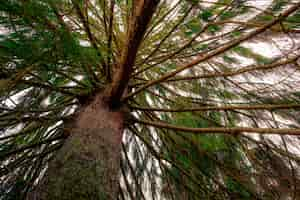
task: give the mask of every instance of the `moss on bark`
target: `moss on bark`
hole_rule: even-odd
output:
[[[34,191],[28,195],[27,200],[102,200],[117,199],[118,192],[119,174],[121,151],[121,144],[123,128],[123,113],[117,111],[111,112],[103,101],[102,95],[98,95],[91,103],[83,108],[75,122],[70,136],[64,145],[59,151],[53,161],[49,164],[47,172]]]

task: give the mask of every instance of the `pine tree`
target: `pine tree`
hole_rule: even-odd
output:
[[[261,5],[253,0],[219,0],[213,1],[193,0],[0,0],[0,199],[52,200],[95,199],[294,199],[300,199],[299,173],[300,97],[299,58],[300,4],[299,0],[270,0]]]

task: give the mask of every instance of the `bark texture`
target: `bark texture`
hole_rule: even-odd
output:
[[[156,8],[159,3],[159,0],[133,0],[133,15],[130,20],[130,23],[128,29],[127,38],[124,46],[122,51],[120,60],[118,64],[118,69],[113,78],[112,87],[110,93],[110,101],[113,107],[118,107],[126,89],[132,73],[134,69],[134,65],[138,50],[138,49],[141,44],[148,25],[154,13]]]
[[[121,152],[121,145],[123,129],[124,116],[122,112],[118,111],[113,112],[109,110],[107,105],[103,99],[103,95],[99,94],[86,106],[83,107],[74,123],[74,125],[71,129],[71,134],[64,145],[57,154],[54,160],[49,164],[47,172],[35,190],[27,196],[27,200],[96,200],[117,199],[118,192],[119,172]]]

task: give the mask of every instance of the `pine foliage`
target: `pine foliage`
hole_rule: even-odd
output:
[[[146,30],[138,50],[126,93],[120,101],[131,109],[132,118],[128,121],[123,142],[120,188],[120,199],[291,199],[300,199],[300,157],[299,152],[300,118],[300,64],[299,60],[300,4],[298,0],[267,0],[259,5],[253,0],[218,0],[214,1],[196,0],[161,0]],[[0,200],[24,199],[26,194],[41,177],[51,159],[67,137],[64,133],[66,123],[80,107],[82,100],[97,93],[99,89],[110,85],[121,57],[134,13],[135,0],[0,0]]]

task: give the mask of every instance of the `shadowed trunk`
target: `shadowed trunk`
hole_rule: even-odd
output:
[[[109,108],[119,109],[121,105],[121,100],[126,90],[132,72],[138,49],[141,43],[148,24],[152,17],[159,2],[158,0],[135,0],[133,4],[134,9],[132,13],[132,18],[128,28],[127,39],[122,51],[120,60],[110,88],[107,92],[108,96],[99,93],[88,105],[83,107],[76,120],[74,125],[71,129],[71,135],[55,158],[49,165],[45,176],[36,189],[28,195],[27,200],[88,200],[117,199],[118,193],[119,169],[120,165],[122,134],[123,133],[124,115],[121,111],[110,111]],[[87,30],[88,35],[91,33]]]
[[[117,199],[118,192],[119,172],[121,152],[121,145],[123,130],[123,113],[119,111],[109,111],[107,104],[103,100],[103,94],[98,94],[88,105],[83,107],[76,119],[74,125],[71,129],[70,136],[62,148],[57,154],[54,160],[50,163],[47,171],[44,177],[35,190],[27,196],[27,200],[87,200]]]

